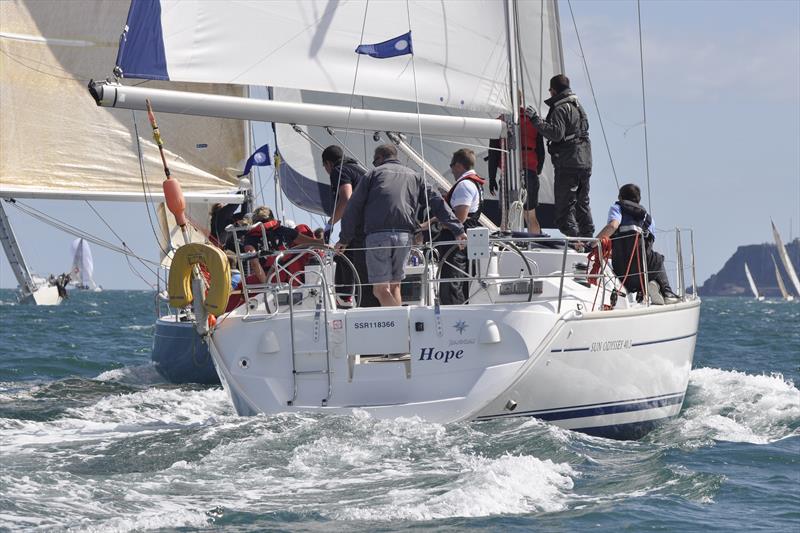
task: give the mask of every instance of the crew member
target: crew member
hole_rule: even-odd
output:
[[[341,220],[348,202],[367,170],[354,159],[344,156],[342,149],[336,145],[331,145],[324,149],[321,157],[324,169],[329,175],[331,187],[331,195],[334,200],[330,218],[325,228],[324,234],[326,242],[334,225]],[[381,305],[373,294],[372,288],[367,282],[368,275],[367,271],[363,227],[359,226],[352,241],[344,253],[357,272],[361,285],[361,294],[360,307],[375,307]],[[337,295],[343,300],[352,300],[353,295],[346,292],[355,284],[351,269],[337,257],[333,260],[337,263],[334,275]]]
[[[588,131],[589,125],[586,113],[569,86],[569,80],[563,73],[551,78],[549,90],[551,97],[544,101],[550,108],[546,117],[543,121],[532,107],[527,107],[525,112],[533,125],[548,141],[548,148],[555,171],[555,225],[565,235],[571,237],[592,237],[594,230],[589,201],[590,181],[592,163],[591,148]]]
[[[344,250],[354,239],[360,224],[366,236],[366,259],[369,282],[373,284],[373,293],[383,306],[397,306],[402,304],[400,283],[404,277],[404,267],[410,251],[410,237],[417,227],[416,215],[421,205],[428,203],[434,216],[460,240],[467,240],[463,227],[440,195],[429,187],[420,175],[398,161],[396,147],[390,143],[376,147],[373,161],[374,169],[366,174],[348,202],[343,218],[339,241],[336,246],[336,250]]]
[[[464,148],[454,152],[451,159],[450,168],[453,174],[457,179],[446,195],[445,199],[458,220],[466,229],[480,226],[479,219],[481,215],[483,199],[483,186],[486,181],[475,172],[475,155],[472,150]],[[446,260],[442,262],[440,278],[451,278],[466,277],[469,273],[468,261],[466,252],[463,248],[456,245],[446,245],[439,247],[440,257],[444,258],[448,253]],[[466,303],[469,297],[469,282],[465,281],[441,282],[439,286],[441,303],[445,305],[456,305]],[[443,229],[439,237],[439,241],[452,241],[456,238],[449,229]]]
[[[655,236],[652,218],[640,204],[641,194],[640,188],[634,184],[626,184],[620,188],[617,202],[610,206],[607,225],[597,235],[598,239],[608,237],[612,238],[612,268],[628,291],[643,294],[642,281],[644,277],[641,258],[642,240],[644,240],[648,282],[648,293],[653,304],[675,303],[680,299],[672,292],[664,266],[664,256],[652,249]]]

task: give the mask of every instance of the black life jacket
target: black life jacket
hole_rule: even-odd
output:
[[[483,186],[486,180],[485,180],[476,174],[470,174],[460,178],[455,182],[447,193],[444,198],[448,205],[452,208],[450,201],[452,195],[455,189],[462,181],[467,180],[471,181],[477,186],[479,194],[479,203],[478,210],[473,213],[469,213],[467,218],[464,223],[464,228],[471,228],[480,226],[479,219],[482,213],[483,201]]]
[[[648,229],[652,223],[652,218],[640,204],[626,200],[616,202],[620,207],[622,217],[619,227],[612,236],[612,266],[615,274],[622,279],[626,274],[625,287],[632,292],[641,291],[640,274],[643,270],[642,261],[650,253],[654,237]],[[633,254],[634,259],[630,260]]]

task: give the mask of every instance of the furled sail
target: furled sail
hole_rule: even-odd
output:
[[[745,274],[749,284],[752,293],[755,298],[759,298],[758,291],[755,283],[748,266],[746,262],[744,265]]]
[[[77,277],[80,281],[80,286],[89,289],[94,290],[97,286],[93,278],[93,272],[94,268],[92,255],[88,241],[82,238],[78,238],[73,241],[71,245],[71,251],[73,259],[71,275]]]
[[[9,197],[112,199],[141,199],[145,190],[159,196],[164,176],[158,150],[150,139],[149,126],[144,113],[96,107],[85,88],[90,78],[112,72],[120,34],[126,22],[128,4],[114,0],[22,1],[0,3],[0,108],[0,196]],[[159,124],[166,142],[168,163],[187,193],[187,200],[202,198],[209,200],[233,199],[237,186],[236,171],[246,154],[245,141],[246,129],[241,121],[170,115],[159,116]],[[222,84],[203,85],[145,82],[149,85],[243,97],[246,87]],[[138,125],[144,168],[140,169],[135,125]]]
[[[788,255],[779,233],[773,221],[771,221],[774,239],[780,259],[798,296],[800,296],[800,281],[793,265]]]

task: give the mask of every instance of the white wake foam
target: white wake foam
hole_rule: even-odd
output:
[[[698,368],[690,373],[690,383],[695,389],[689,399],[690,405],[681,415],[682,424],[681,433],[690,438],[712,438],[716,440],[760,444],[775,441],[797,432],[797,428],[800,423],[800,390],[791,382],[779,374],[767,375],[753,375],[741,372],[709,368]]]
[[[192,391],[153,388],[138,393],[108,396],[89,406],[67,409],[63,418],[48,421],[6,420],[8,427],[3,427],[3,449],[7,452],[22,454],[29,453],[40,453],[39,447],[50,444],[63,444],[86,441],[118,439],[134,434],[139,435],[173,428],[178,425],[203,424],[213,422],[216,418],[233,414],[225,393],[219,389]]]
[[[135,366],[129,366],[105,371],[98,375],[95,379],[99,381],[109,381],[135,385],[150,385],[166,382],[158,373],[155,366],[151,363]]]
[[[454,465],[458,470],[457,474],[443,484],[427,488],[411,487],[390,490],[381,501],[345,508],[335,513],[332,517],[340,519],[381,521],[388,520],[429,520],[456,517],[470,517],[537,512],[553,512],[565,508],[568,491],[572,489],[574,471],[565,463],[558,463],[529,456],[506,455],[493,459],[457,453],[454,456]]]

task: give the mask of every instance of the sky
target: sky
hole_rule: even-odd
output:
[[[598,105],[593,102],[570,11],[570,3],[559,0],[566,73],[589,115],[594,160],[591,200],[596,229],[603,227],[609,205],[616,199],[617,189],[611,164],[612,159],[619,183],[639,183],[659,229],[694,228],[698,284],[720,269],[738,246],[771,241],[770,217],[777,223],[785,242],[800,235],[800,2],[795,0],[737,1],[642,1],[641,8],[650,187],[648,196],[644,135],[637,7],[635,1],[573,0],[571,4]],[[74,238],[33,219],[6,205],[6,209],[30,269],[44,275],[70,270],[69,246]],[[133,250],[144,257],[156,259],[157,249],[143,203],[93,202],[93,206]],[[122,256],[94,245],[95,280],[106,289],[148,289],[155,276],[133,260],[137,274]],[[24,202],[112,242],[119,242],[84,202],[28,201]],[[0,254],[0,288],[17,286],[4,254]],[[601,117],[611,153],[610,160],[600,126]],[[299,222],[309,222],[298,212],[287,213]]]

